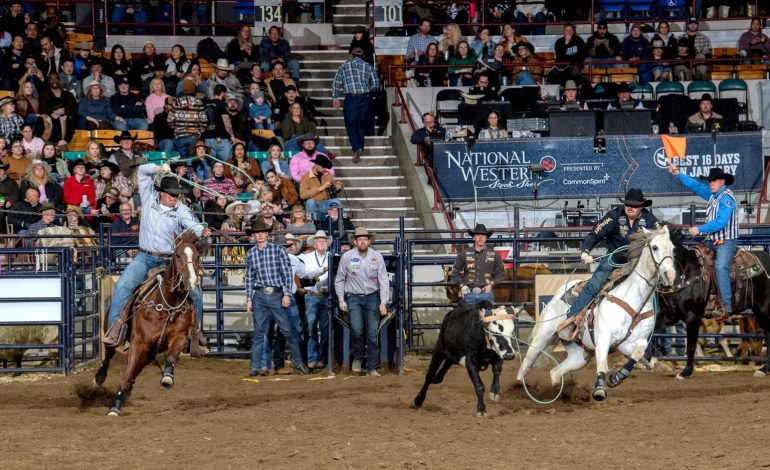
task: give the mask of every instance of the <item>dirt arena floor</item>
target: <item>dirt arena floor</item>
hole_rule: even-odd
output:
[[[431,386],[423,410],[410,410],[411,402],[422,383],[429,358],[411,356],[404,375],[385,374],[380,379],[339,374],[330,380],[320,373],[311,378],[294,376],[278,381],[261,378],[258,382],[242,380],[248,363],[238,360],[184,360],[178,365],[176,385],[172,390],[161,389],[159,368],[147,368],[140,377],[121,418],[105,418],[106,402],[116,387],[123,363],[117,360],[103,392],[90,385],[94,370],[68,376],[29,376],[0,379],[1,468],[182,468],[205,469],[245,468],[334,469],[470,469],[639,468],[652,469],[754,469],[770,467],[770,456],[765,448],[769,417],[770,379],[755,379],[750,372],[700,372],[688,381],[675,380],[671,371],[638,371],[618,389],[610,389],[608,400],[599,404],[588,399],[594,371],[586,370],[569,378],[562,401],[544,406],[531,402],[514,379],[519,360],[505,364],[500,403],[487,402],[489,418],[475,418],[475,396],[465,370],[455,365],[442,385]],[[544,384],[545,371],[535,371],[532,387],[543,398],[555,392]],[[487,370],[483,376],[488,388],[492,374]]]

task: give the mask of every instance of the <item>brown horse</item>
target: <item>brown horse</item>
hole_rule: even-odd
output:
[[[187,233],[177,240],[177,245],[167,267],[159,279],[150,275],[148,280],[137,289],[127,303],[131,327],[127,362],[119,388],[107,415],[117,417],[132,388],[136,378],[146,365],[153,361],[157,354],[166,352],[166,364],[162,371],[161,385],[167,388],[173,387],[175,362],[184,348],[191,330],[196,323],[196,308],[190,294],[199,284],[203,272],[200,262],[196,235]],[[107,347],[105,359],[95,377],[96,385],[102,385],[106,378],[110,361],[115,353],[115,347]]]

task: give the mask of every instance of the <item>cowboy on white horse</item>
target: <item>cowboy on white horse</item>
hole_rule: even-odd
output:
[[[660,223],[649,208],[653,202],[645,198],[641,189],[631,187],[622,201],[625,207],[620,207],[610,210],[596,224],[583,241],[581,247],[581,260],[590,265],[594,262],[594,258],[590,255],[590,251],[602,240],[606,240],[608,254],[629,244],[628,236],[643,228],[650,229],[660,228]],[[575,318],[599,293],[612,272],[610,261],[611,255],[602,258],[593,274],[573,303],[566,315],[568,319]],[[571,340],[576,327],[574,323],[565,321],[562,328],[558,333],[560,338],[566,341]],[[617,253],[613,258],[614,263],[625,263],[625,256]]]

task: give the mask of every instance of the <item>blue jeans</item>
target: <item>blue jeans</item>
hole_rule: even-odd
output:
[[[189,23],[192,23],[192,18],[194,12],[196,16],[197,23],[211,23],[210,11],[210,7],[208,3],[200,3],[182,2],[181,9],[181,19],[183,19]],[[211,35],[211,26],[205,26],[200,28],[200,35]]]
[[[537,26],[525,27],[521,27],[521,32],[525,34],[544,35],[546,29],[545,25],[535,25]],[[528,24],[528,19],[525,15],[520,12],[516,13],[516,23]],[[546,18],[544,13],[540,12],[535,15],[534,20],[535,23],[546,23]]]
[[[346,95],[343,108],[345,128],[351,143],[352,151],[364,150],[366,132],[368,127],[370,116],[372,112],[371,100],[370,96],[354,96]]]
[[[528,85],[536,85],[537,83],[531,73],[527,71],[521,71],[517,76],[515,81],[515,85],[521,86]]]
[[[213,156],[221,160],[230,160],[232,156],[232,145],[229,140],[223,138],[221,138],[218,143],[217,139],[205,139],[204,143],[211,148]]]
[[[187,137],[175,138],[173,141],[174,145],[179,152],[181,158],[188,158],[191,156],[189,151],[192,146],[198,141],[198,137],[192,136]]]
[[[609,264],[609,257],[603,257],[600,262],[599,265],[592,275],[588,282],[581,292],[572,304],[569,310],[566,314],[567,318],[575,316],[593,299],[598,295],[602,287],[612,273],[612,268]]]
[[[149,124],[146,119],[140,118],[128,118],[123,122],[116,121],[112,124],[115,130],[149,130]]]
[[[715,270],[720,297],[728,313],[732,313],[732,292],[729,272],[731,264],[737,248],[737,240],[725,240],[724,244],[714,245],[711,241],[705,242],[715,253]]]
[[[123,4],[115,4],[111,17],[111,23],[121,23],[124,21],[126,14],[126,10]],[[148,23],[148,13],[143,9],[135,9],[133,16],[133,21],[136,25]],[[130,29],[134,30],[134,28],[126,25],[119,26],[114,26],[109,29],[114,33],[119,33]],[[146,33],[146,28],[136,28],[134,32],[141,33]]]
[[[300,70],[299,63],[296,59],[292,59],[284,64],[286,70],[291,74],[291,78],[299,85]],[[268,72],[272,71],[272,64],[268,61],[264,61],[259,65],[263,72]]]
[[[464,300],[470,305],[475,305],[479,302],[485,300],[493,304],[494,306],[494,297],[493,292],[486,293],[482,292],[478,294],[475,294],[471,292],[465,295]]]
[[[280,291],[269,294],[265,294],[262,290],[257,290],[252,297],[252,305],[254,328],[252,340],[250,371],[256,371],[269,368],[269,363],[263,363],[264,346],[266,334],[271,321],[275,321],[279,329],[287,341],[294,365],[299,366],[303,364],[297,333],[292,325],[290,308],[282,308],[281,303],[283,295]]]
[[[342,201],[338,198],[323,200],[325,201],[316,201],[311,198],[305,201],[305,205],[307,213],[315,220],[322,220],[326,215],[327,211],[329,207],[332,203],[337,203],[342,205]]]
[[[176,151],[177,150],[175,144],[174,139],[164,139],[158,142],[158,151],[167,153]]]
[[[286,341],[284,335],[279,331],[275,331],[275,321],[270,321],[266,335],[265,344],[263,352],[263,363],[269,365],[272,361],[276,370],[283,368],[285,365],[285,351]],[[292,295],[290,305],[288,309],[289,313],[289,321],[300,339],[302,335],[302,328],[299,309],[293,296]]]
[[[308,355],[308,362],[329,362],[327,358],[329,337],[328,333],[330,304],[330,298],[328,294],[324,296],[317,296],[309,292],[305,296],[305,309],[308,329],[307,334],[308,341],[307,345]],[[319,336],[316,332],[316,328],[320,328],[320,342]]]
[[[126,268],[121,275],[115,286],[109,311],[108,322],[111,325],[118,317],[136,288],[147,278],[147,274],[151,269],[166,267],[166,259],[162,257],[155,257],[140,251]],[[190,297],[195,301],[198,320],[202,325],[202,293],[199,288],[191,292]]]
[[[363,361],[366,350],[366,370],[371,371],[377,369],[379,365],[378,330],[380,317],[379,310],[380,299],[378,291],[364,296],[358,295],[346,295],[346,302],[349,308],[353,358],[357,361]],[[364,330],[366,330],[366,336],[364,339]]]

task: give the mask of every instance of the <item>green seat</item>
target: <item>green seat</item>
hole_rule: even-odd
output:
[[[714,83],[710,81],[691,81],[687,88],[687,95],[692,99],[700,99],[705,93],[711,94],[712,98],[716,98],[717,93],[717,89]]]
[[[83,151],[77,152],[73,151],[69,151],[67,152],[63,152],[63,156],[66,160],[70,160],[72,161],[76,160],[80,158],[85,158],[86,154],[87,153]]]
[[[746,82],[741,79],[729,79],[727,80],[722,80],[718,86],[720,98],[737,98],[739,105],[739,111],[741,115],[745,117],[745,121],[750,119],[750,113],[748,95],[748,87]]]
[[[679,82],[670,81],[668,82],[663,82],[659,83],[655,89],[656,98],[671,94],[685,94],[684,86]]]
[[[654,99],[655,95],[655,91],[651,83],[646,83],[642,84],[634,82],[630,85],[632,92],[632,97],[635,99]]]

